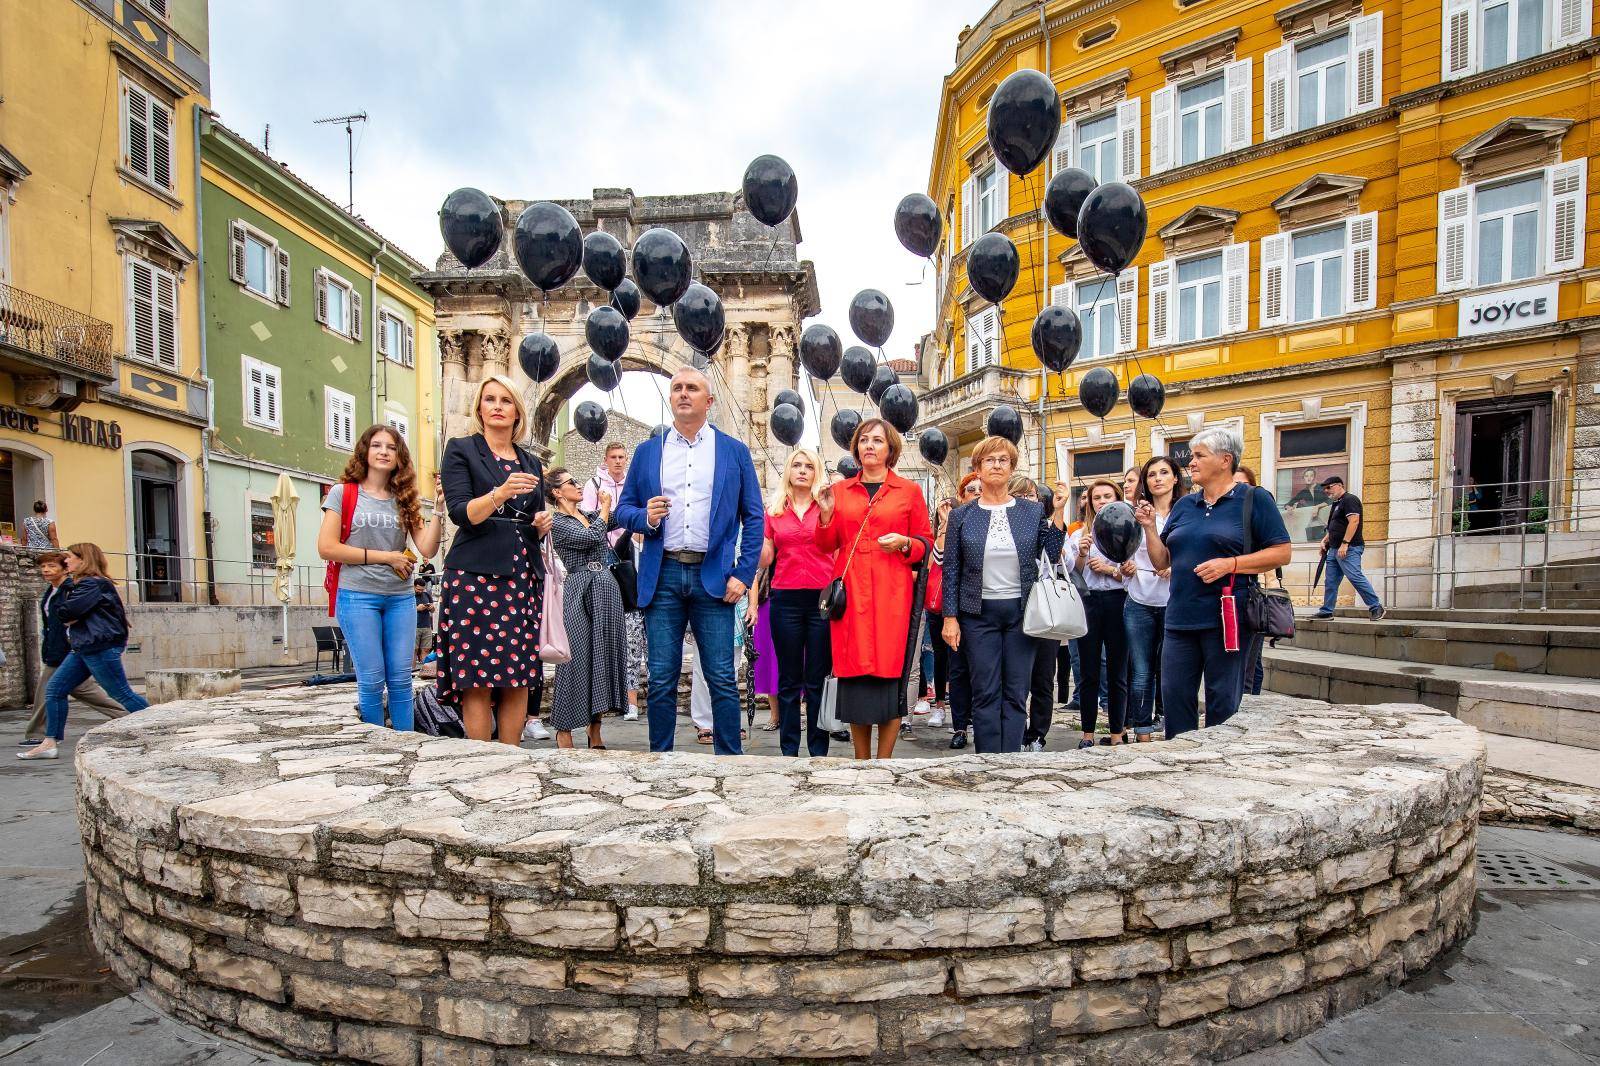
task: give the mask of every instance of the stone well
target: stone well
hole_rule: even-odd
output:
[[[237,696],[156,708],[94,729],[78,746],[80,812],[93,934],[116,972],[174,1015],[292,1055],[394,1064],[533,1064],[841,1059],[860,1062],[1173,1063],[1220,1060],[1300,1033],[1377,996],[1470,931],[1483,748],[1474,729],[1422,706],[1349,707],[1270,697],[1253,701],[1228,725],[1155,747],[881,763],[513,750],[376,729],[354,721],[348,691]]]

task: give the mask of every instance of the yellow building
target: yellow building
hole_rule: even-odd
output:
[[[88,539],[111,554],[115,577],[130,577],[136,599],[192,599],[198,558],[205,555],[202,435],[208,419],[209,395],[201,353],[196,122],[208,96],[206,0],[12,0],[0,6],[0,468],[0,535],[18,532],[37,499],[45,501],[63,543]]]
[[[1045,4],[999,0],[958,42],[955,68],[944,83],[928,191],[953,223],[940,259],[936,383],[922,410],[970,448],[997,398],[1024,408],[1031,454],[1055,478],[1116,474],[1153,454],[1185,455],[1186,440],[1203,427],[1225,425],[1242,433],[1247,461],[1277,498],[1308,567],[1327,512],[1320,479],[1338,473],[1366,503],[1369,549],[1369,570],[1436,561],[1434,536],[1469,526],[1487,542],[1561,519],[1563,532],[1600,525],[1600,281],[1587,160],[1594,151],[1600,68],[1589,0],[1311,0],[1271,4],[1242,0],[1047,0]],[[1072,241],[1043,229],[1037,205],[1053,169],[1070,164],[1137,187],[1149,208],[1150,234],[1136,264],[1115,280],[1097,274]],[[1045,69],[1060,89],[1064,125],[1051,159],[1024,180],[996,167],[985,137],[987,101],[1002,79],[1019,68]],[[1077,404],[1077,380],[1092,366],[1109,366],[1123,386],[1143,371],[1165,381],[1168,401],[1158,420],[1135,419],[1123,402],[1101,423]],[[1046,299],[1075,307],[1085,324],[1085,347],[1066,377],[1053,376],[1043,404],[1028,329]],[[1009,234],[1021,251],[1022,279],[998,313],[967,287],[963,259],[972,239],[991,228]]]

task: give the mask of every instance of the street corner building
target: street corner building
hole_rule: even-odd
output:
[[[1600,535],[1600,287],[1588,158],[1595,151],[1597,52],[1590,0],[1302,0],[1298,3],[1159,0],[1025,3],[1001,0],[961,34],[941,98],[927,190],[947,217],[947,242],[937,255],[939,312],[923,415],[970,451],[994,402],[1011,402],[1026,418],[1025,453],[1050,475],[1081,483],[1165,453],[1187,463],[1187,441],[1203,428],[1223,426],[1242,434],[1246,462],[1276,498],[1297,545],[1290,583],[1310,579],[1329,506],[1320,482],[1336,474],[1365,502],[1369,568],[1401,603],[1442,606],[1440,572],[1517,568],[1528,537],[1562,536],[1563,551],[1593,554]],[[1043,185],[1064,166],[1134,185],[1149,206],[1150,232],[1136,264],[1115,278],[1099,274],[1074,243],[1042,224]],[[1038,173],[1018,179],[997,165],[985,137],[987,103],[1000,81],[1018,68],[1044,69],[1060,89],[1063,123],[1054,151]],[[1144,372],[1166,383],[1167,404],[1156,420],[1136,419],[1123,402],[1102,422],[1079,406],[1077,382],[1092,367],[1110,368],[1123,387]],[[1021,251],[1022,277],[1002,307],[988,304],[968,287],[963,261],[974,239],[990,229],[1009,234]],[[1045,380],[1027,339],[1033,318],[1046,302],[1073,307],[1084,324],[1083,348],[1069,372]]]

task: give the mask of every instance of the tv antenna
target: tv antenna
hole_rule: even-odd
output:
[[[357,122],[365,122],[368,118],[367,114],[363,112],[315,120],[314,124],[343,124],[347,137],[347,177],[349,200],[346,210],[353,214],[353,125]]]

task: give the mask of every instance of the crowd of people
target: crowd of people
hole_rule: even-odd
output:
[[[721,755],[742,754],[746,739],[736,663],[740,647],[755,661],[747,689],[765,704],[783,756],[825,756],[846,737],[855,759],[888,758],[914,718],[950,731],[949,748],[997,753],[1044,750],[1058,704],[1079,714],[1078,747],[1152,741],[1201,727],[1224,722],[1259,684],[1262,636],[1240,625],[1251,586],[1290,559],[1290,539],[1275,501],[1240,463],[1243,442],[1232,431],[1208,428],[1192,438],[1188,464],[1163,456],[1083,487],[1070,523],[1068,486],[1046,489],[1018,472],[1020,455],[1011,440],[988,436],[973,449],[956,493],[930,506],[919,485],[895,473],[905,442],[885,419],[863,420],[849,447],[860,473],[831,479],[818,453],[802,446],[787,456],[778,485],[765,501],[749,447],[709,422],[715,398],[705,374],[685,368],[670,380],[671,424],[633,451],[612,442],[592,476],[545,466],[522,442],[531,420],[515,383],[496,374],[477,384],[470,433],[446,443],[429,518],[423,516],[417,474],[404,438],[387,425],[367,428],[326,500],[317,545],[354,668],[361,720],[413,729],[413,673],[420,656],[468,738],[516,745],[530,738],[604,751],[604,719],[638,720],[642,687],[650,750],[672,751],[677,733],[679,687],[690,647],[695,737]],[[111,717],[144,707],[120,669],[128,623],[98,547],[77,544],[40,556],[50,589],[40,604],[46,673],[22,758],[56,758],[70,694]],[[1087,631],[1065,642],[1028,632],[1028,603],[1042,580],[1074,586]],[[1360,504],[1339,485],[1324,547],[1337,538],[1338,573],[1360,585]],[[1118,501],[1132,505],[1140,538],[1131,556],[1107,552],[1095,533],[1097,514]],[[447,517],[455,532],[437,578],[426,562],[440,550]],[[555,671],[546,702],[545,663]]]

